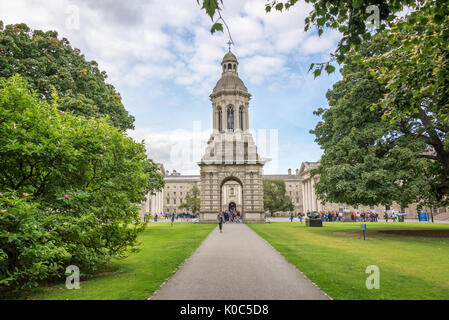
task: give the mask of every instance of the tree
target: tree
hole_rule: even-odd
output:
[[[436,162],[440,167],[441,172],[433,174],[439,176],[439,185],[435,190],[441,198],[449,193],[449,143],[447,139],[449,128],[449,15],[442,17],[439,23],[435,22],[435,14],[431,8],[426,7],[418,12],[414,12],[397,22],[391,29],[381,35],[389,45],[388,52],[363,57],[363,62],[369,66],[369,71],[383,84],[388,88],[387,94],[370,108],[376,108],[384,111],[382,116],[390,121],[408,123],[404,128],[405,134],[416,139],[423,139],[429,147],[429,151],[426,156]],[[373,43],[371,47],[377,44]]]
[[[59,95],[58,105],[60,110],[67,111],[89,118],[107,115],[114,126],[123,130],[133,128],[134,117],[130,116],[123,106],[120,95],[111,84],[105,82],[107,77],[106,72],[98,70],[98,64],[94,61],[87,61],[78,49],[73,49],[66,38],[59,40],[57,32],[51,31],[31,30],[26,24],[7,25],[5,28],[0,20],[0,78],[8,78],[16,74],[20,74],[38,92],[41,99],[51,102],[51,97],[54,87]]]
[[[324,118],[311,133],[316,134],[316,141],[324,151],[319,168],[313,171],[313,174],[320,174],[320,180],[316,185],[316,190],[320,198],[325,201],[353,204],[374,205],[380,204],[389,205],[394,201],[405,207],[410,203],[417,202],[428,204],[443,203],[447,200],[440,195],[444,188],[440,181],[446,179],[441,171],[441,165],[429,157],[433,150],[424,137],[416,133],[423,132],[419,120],[412,115],[393,121],[384,116],[388,109],[375,107],[383,99],[390,94],[389,87],[379,81],[376,73],[370,73],[367,65],[362,58],[382,56],[387,52],[394,50],[396,44],[390,42],[388,38],[380,34],[363,44],[354,54],[361,56],[359,60],[348,56],[341,71],[343,79],[335,84],[327,94],[330,108],[326,109],[320,108],[315,114]]]
[[[290,198],[286,193],[286,186],[284,181],[280,179],[263,179],[264,206],[264,210],[272,213],[280,211],[292,211],[294,208],[293,204]]]
[[[191,189],[186,195],[185,200],[179,207],[181,209],[185,209],[193,213],[199,212],[200,210],[200,205],[201,201],[200,196],[200,190],[195,184]]]
[[[59,109],[56,91],[51,101],[38,99],[38,94],[32,91],[24,79],[19,76],[0,81],[0,280],[0,289],[13,286],[34,286],[39,280],[63,277],[65,267],[71,264],[78,266],[83,273],[91,272],[113,257],[124,257],[136,246],[138,233],[146,226],[139,220],[139,208],[147,192],[161,189],[163,185],[157,166],[147,159],[144,143],[137,143],[103,117],[88,119]]]

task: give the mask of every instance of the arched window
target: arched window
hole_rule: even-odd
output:
[[[222,130],[222,110],[220,106],[218,109],[218,129],[220,133]]]
[[[240,107],[239,112],[239,126],[240,130],[243,130],[243,107]]]
[[[234,110],[231,105],[230,107],[229,105],[227,112],[227,129],[233,131],[234,129]]]
[[[236,64],[234,64],[233,67],[234,72],[236,72]]]
[[[229,63],[228,66],[228,71],[232,71],[232,64]]]

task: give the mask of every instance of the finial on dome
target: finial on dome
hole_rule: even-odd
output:
[[[229,52],[231,52],[231,45],[233,45],[234,44],[232,40],[229,40],[227,43],[229,47]]]

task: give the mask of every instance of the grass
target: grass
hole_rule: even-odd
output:
[[[381,231],[413,230],[449,232],[449,225],[437,224],[402,223],[367,223],[367,241],[362,240],[360,223],[324,223],[323,228],[309,228],[297,223],[271,223],[265,224],[249,225],[253,230],[266,240],[287,259],[325,292],[334,299],[449,299],[449,237],[434,237],[428,234],[422,236],[386,233]],[[365,283],[368,276],[365,272],[368,265],[377,265],[380,270],[380,289],[367,290]]]
[[[140,251],[132,254],[124,260],[113,260],[101,273],[86,281],[80,281],[80,290],[67,290],[64,283],[35,288],[30,292],[22,292],[20,298],[30,299],[55,300],[67,299],[72,300],[139,300],[148,299],[160,286],[195,250],[216,226],[212,225],[183,223],[175,223],[173,228],[167,223],[150,224],[145,231],[139,236],[140,246]]]

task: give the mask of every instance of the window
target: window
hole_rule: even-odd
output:
[[[240,130],[243,130],[243,107],[240,107],[239,112],[239,126]]]
[[[289,191],[290,196],[292,196],[292,191]]]
[[[176,204],[176,199],[173,199],[173,203]]]
[[[390,210],[390,206],[385,206],[385,210],[388,210],[386,211]]]
[[[218,111],[218,129],[221,133],[222,129],[222,110],[219,106]]]
[[[228,66],[228,71],[231,71],[232,69],[232,64],[229,63]]]
[[[230,195],[234,195],[234,188],[230,188]]]
[[[228,106],[227,117],[227,129],[233,131],[234,129],[234,109],[230,106],[229,108]]]
[[[370,206],[370,210],[374,210],[374,206]]]
[[[299,203],[299,198],[296,198],[296,203]]]
[[[401,213],[404,214],[406,213],[406,208],[402,208],[401,206]]]
[[[168,197],[167,199],[167,205],[171,204],[170,203],[170,199]]]
[[[173,193],[176,198],[176,192]]]

